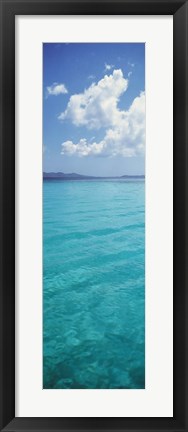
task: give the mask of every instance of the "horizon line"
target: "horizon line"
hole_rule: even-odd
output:
[[[101,175],[83,174],[78,173],[74,172],[70,172],[66,173],[62,171],[43,171],[43,175],[47,175],[52,174],[56,175],[59,174],[59,175],[61,174],[67,176],[73,175],[78,176],[92,177],[99,178],[109,178],[126,177],[145,177],[145,174],[132,174],[114,175],[107,175],[103,176]]]

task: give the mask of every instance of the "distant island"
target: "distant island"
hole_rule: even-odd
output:
[[[83,175],[76,173],[72,173],[54,172],[44,172],[43,175],[43,179],[46,180],[56,179],[65,180],[82,180],[105,179],[145,179],[145,175],[133,175],[113,176],[95,176]]]

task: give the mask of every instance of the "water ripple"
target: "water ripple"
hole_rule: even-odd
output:
[[[43,384],[44,388],[59,389],[113,389],[122,388],[127,389],[144,388],[145,382],[145,239],[144,181],[128,182],[70,182],[44,182],[44,204],[43,267],[43,337],[44,341],[43,348]]]

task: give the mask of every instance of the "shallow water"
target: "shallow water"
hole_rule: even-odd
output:
[[[120,388],[137,389],[145,387],[145,211],[144,198],[145,184],[143,180],[125,181],[110,180],[106,181],[53,181],[44,181],[43,194],[43,353],[44,357],[43,372],[43,388],[59,389],[111,389]]]

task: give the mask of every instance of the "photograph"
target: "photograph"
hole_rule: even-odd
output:
[[[146,113],[145,72],[145,43],[63,42],[43,43],[43,139],[42,143],[43,159],[43,252],[43,389],[82,390],[99,389],[118,390],[145,389],[145,309],[146,305],[145,280],[145,167],[146,141],[145,135]]]
[[[1,42],[0,46],[1,142],[1,228],[0,255],[1,334],[0,341],[1,365],[0,432],[42,432],[47,431],[98,432],[188,432],[187,400],[188,304],[187,288],[188,272],[187,258],[188,254],[188,153],[187,149],[188,87],[188,0],[163,2],[159,0],[132,2],[125,0],[119,2],[102,0],[69,1],[0,0]]]

